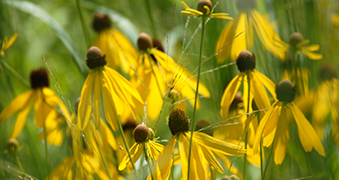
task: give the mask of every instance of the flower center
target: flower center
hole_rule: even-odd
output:
[[[335,66],[331,65],[333,64],[325,63],[327,64],[323,64],[320,69],[320,74],[321,80],[325,81],[326,80],[330,80],[334,78],[337,78],[337,72]]]
[[[134,130],[133,134],[134,136],[134,138],[137,143],[141,143],[146,141],[149,133],[149,130],[147,126],[143,124],[139,124]]]
[[[149,35],[145,33],[141,33],[138,38],[137,43],[137,45],[140,51],[147,51],[147,49],[149,49],[153,47],[153,45],[151,37]]]
[[[46,70],[47,69],[42,68],[38,68],[38,69],[32,71],[30,75],[30,79],[31,87],[34,89],[36,89],[44,87],[49,87],[49,83],[48,74]]]
[[[277,99],[282,102],[286,103],[290,103],[292,102],[294,98],[296,93],[296,89],[292,82],[288,80],[282,80],[276,87],[275,92],[276,90]]]
[[[240,93],[237,92],[229,108],[229,111],[233,111],[237,109],[238,109],[238,105],[243,102],[242,98],[240,94]]]
[[[209,126],[212,125],[206,120],[200,120],[196,125],[195,129],[196,131]],[[207,128],[209,129],[205,129],[200,132],[202,132],[208,134],[208,135],[213,136],[213,129],[211,128]]]
[[[171,133],[174,135],[181,132],[185,132],[189,131],[189,120],[185,113],[181,110],[180,109],[176,109],[172,111],[169,116],[169,122],[168,122]]]
[[[249,70],[253,70],[255,68],[256,64],[256,60],[255,55],[246,50],[242,50],[244,51],[241,51],[236,61],[237,66],[240,72],[243,72]]]
[[[296,32],[292,34],[291,35],[289,38],[289,45],[292,47],[297,47],[295,46],[304,40],[304,39],[303,35],[301,33],[297,32]]]
[[[19,141],[18,143],[17,139],[12,138],[8,140],[7,145],[7,150],[10,152],[15,152],[19,147]]]
[[[97,11],[94,15],[92,26],[96,32],[99,32],[106,29],[111,27],[111,21],[109,17],[105,14],[98,12]]]
[[[125,124],[124,123],[122,127],[124,131],[128,130],[132,130],[136,128],[137,125],[135,119],[131,118],[128,118],[126,123]]]
[[[105,55],[102,52],[98,47],[92,46],[87,52],[87,58],[86,63],[89,68],[92,69],[106,65]]]
[[[164,49],[162,44],[159,40],[155,39],[152,40],[153,46],[153,47],[158,49],[160,51],[164,52]]]
[[[205,6],[208,6],[211,12],[212,8],[212,4],[210,0],[201,0],[198,2],[197,9],[198,11],[203,12],[204,15],[207,15],[206,12],[207,14],[207,10],[203,7]]]

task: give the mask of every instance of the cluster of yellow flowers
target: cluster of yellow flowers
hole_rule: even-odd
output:
[[[321,60],[323,55],[313,52],[319,50],[319,45],[306,45],[310,43],[298,32],[291,34],[288,44],[282,40],[270,22],[255,9],[255,2],[245,4],[243,0],[238,1],[239,13],[233,19],[226,13],[213,13],[211,0],[200,0],[196,9],[190,8],[186,3],[182,2],[184,9],[181,13],[189,16],[202,17],[202,25],[207,18],[231,20],[222,31],[215,49],[217,62],[222,63],[227,59],[235,62],[239,72],[228,84],[220,100],[220,115],[223,121],[213,125],[198,122],[196,131],[191,130],[195,124],[194,119],[192,123],[185,113],[187,109],[187,102],[198,110],[203,106],[198,97],[207,99],[211,96],[208,88],[183,65],[179,64],[164,52],[162,45],[145,33],[141,33],[136,41],[138,50],[133,45],[123,34],[116,29],[111,28],[111,19],[101,12],[94,15],[93,27],[98,34],[92,45],[88,50],[86,63],[90,71],[82,88],[80,97],[75,104],[75,110],[73,115],[60,98],[49,87],[48,71],[42,67],[32,71],[30,77],[31,89],[15,98],[0,114],[0,124],[19,111],[9,144],[18,137],[24,126],[33,104],[34,108],[34,123],[44,131],[37,138],[45,139],[45,143],[61,146],[66,134],[71,152],[45,179],[119,179],[130,178],[165,179],[174,178],[174,166],[181,164],[181,179],[215,179],[217,172],[224,174],[226,169],[233,174],[233,178],[245,179],[245,169],[242,174],[230,160],[229,156],[235,157],[244,155],[244,170],[247,161],[258,167],[268,166],[272,152],[275,165],[282,164],[286,155],[290,137],[290,124],[296,124],[299,139],[304,151],[309,152],[315,149],[321,156],[325,156],[325,150],[321,142],[326,118],[331,113],[333,140],[339,146],[338,97],[339,84],[335,68],[330,65],[325,65],[321,71],[323,82],[316,90],[309,90],[306,69],[301,69],[302,59]],[[281,80],[277,85],[268,77],[256,70],[257,60],[254,54],[255,38],[258,38],[265,49],[281,60],[285,67]],[[162,137],[158,137],[159,123],[167,123],[173,136],[165,147]],[[4,39],[0,56],[14,43],[16,35],[8,41]],[[265,152],[264,146],[271,149],[267,162],[263,163]],[[312,109],[312,124],[303,115]],[[167,122],[160,122],[162,114],[169,114]],[[147,162],[148,171],[143,169],[144,158]],[[142,177],[138,169],[148,173]],[[137,169],[136,165],[137,160],[141,164]],[[203,130],[214,130],[209,133]]]

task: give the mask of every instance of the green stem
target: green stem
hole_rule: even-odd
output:
[[[250,72],[246,72],[247,79],[248,85],[248,90],[247,94],[248,92],[247,107],[247,121],[249,118],[249,108],[251,107],[249,107],[251,99],[250,96],[250,89],[251,85],[250,76]],[[245,180],[246,178],[246,171],[247,157],[247,153],[244,154],[243,171],[243,179]],[[245,132],[245,149],[247,149],[247,143],[248,135],[247,126],[248,128],[248,123],[249,123],[251,122],[246,122],[245,129],[244,128]]]
[[[6,62],[2,60],[3,66],[8,70],[19,80],[27,87],[30,87],[30,84],[18,73]]]
[[[47,137],[46,126],[45,122],[43,123],[44,129],[44,134],[45,150],[46,159],[47,167],[47,174],[48,172],[47,179],[49,180],[50,178],[50,165],[49,154],[48,150]]]
[[[154,22],[152,16],[151,10],[150,9],[151,5],[149,1],[150,0],[145,0],[146,5],[147,13],[149,17],[152,29],[150,30],[152,30],[153,38],[156,39],[158,38],[155,27]]]
[[[145,157],[148,165],[152,180],[154,180],[153,173],[152,174],[152,169],[148,154],[147,153],[146,147],[144,142],[144,149],[143,147]]]
[[[98,149],[103,162],[108,175],[110,180],[113,180],[110,173],[106,162],[100,147],[98,145]]]
[[[89,35],[87,28],[87,26],[85,26],[83,15],[80,5],[80,0],[74,0],[76,1],[76,5],[78,10],[81,22],[84,33],[84,35],[86,40],[87,46],[87,48],[90,48],[91,45]]]
[[[120,119],[120,115],[118,115],[118,119],[119,129],[120,135],[122,136],[125,147],[127,152],[130,159],[130,161],[131,163],[137,178],[137,179],[141,179],[140,178],[137,172],[135,165],[131,156],[127,142],[125,138],[123,130]]]
[[[190,129],[191,133],[189,149],[188,164],[188,169],[187,180],[190,180],[190,170],[191,160],[190,162],[191,156],[191,152],[192,147],[193,135],[194,128],[196,117],[196,111],[197,101],[199,89],[200,76],[201,68],[202,55],[203,39],[204,35],[205,21],[205,15],[203,15],[202,18],[202,27],[201,40],[199,56],[199,63],[198,70],[197,83],[195,95],[195,99],[193,112],[193,116],[192,120],[190,124]]]
[[[15,150],[14,155],[15,159],[19,168],[21,172],[24,172],[24,170],[22,166],[21,162],[16,151]]]
[[[270,162],[271,156],[272,158],[273,151],[273,147],[271,147],[270,153],[265,167],[263,176],[264,178],[263,179],[267,178],[265,177],[268,167],[268,166]]]
[[[260,163],[261,177],[262,180],[264,179],[263,163],[263,152],[264,148],[262,146],[262,141],[260,141],[260,148],[259,146],[260,150]],[[258,120],[258,124],[260,124],[260,112],[258,112],[257,115],[258,115],[257,120]]]

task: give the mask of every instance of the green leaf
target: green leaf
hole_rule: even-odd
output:
[[[76,64],[78,68],[84,75],[87,74],[87,69],[85,68],[83,58],[80,57],[69,35],[58,22],[39,6],[33,3],[26,1],[0,1],[3,3],[13,7],[21,11],[26,13],[39,19],[47,25],[54,31],[56,35],[61,41],[65,46],[69,52],[72,56],[75,64]]]

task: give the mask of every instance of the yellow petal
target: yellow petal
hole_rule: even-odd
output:
[[[86,126],[90,118],[90,117],[92,110],[92,105],[91,101],[93,84],[94,84],[94,73],[92,70],[86,79],[81,92],[81,99],[79,103],[78,110],[78,121],[80,130],[86,129],[85,128]]]
[[[182,134],[180,134],[179,137],[178,142],[179,146],[179,150],[181,166],[182,175],[183,179],[185,179],[187,178],[188,168],[187,170],[188,164],[188,158],[189,154],[188,151],[189,143],[190,141]],[[191,170],[194,168],[191,167],[189,172],[191,173],[191,174],[195,172]],[[191,155],[191,164],[193,164],[193,159]]]
[[[12,46],[12,45],[15,41],[17,39],[18,35],[16,32],[8,41],[5,45],[5,47],[3,47],[4,52],[6,50],[11,46]]]
[[[243,74],[242,73],[233,78],[226,88],[223,94],[221,101],[221,110],[220,112],[221,116],[223,119],[227,117],[228,115],[229,108],[234,98],[236,93],[241,85],[242,79]]]
[[[112,128],[115,131],[119,129],[118,120],[118,114],[116,108],[115,101],[110,90],[109,84],[104,80],[102,85],[103,101],[103,109],[105,116],[106,120]]]
[[[234,165],[235,164],[231,164],[231,163],[227,157],[228,156],[223,155],[219,153],[216,153],[216,154],[224,164],[229,171],[233,174],[237,175],[240,178],[238,179],[243,179],[242,176],[242,175]]]
[[[92,97],[93,105],[93,116],[95,124],[98,129],[100,128],[100,111],[102,102],[102,96],[101,91],[102,93],[101,86],[101,82],[102,74],[100,70],[97,70],[93,75],[94,80]]]
[[[130,150],[130,153],[134,163],[138,160],[140,156],[143,151],[143,145],[140,143],[134,143],[132,147],[128,150]],[[126,154],[122,160],[119,165],[118,170],[121,171],[125,169],[128,163],[130,163],[130,159],[128,155]]]
[[[237,37],[233,40],[231,52],[231,60],[234,61],[235,61],[242,50],[246,50],[249,49],[249,43],[247,40],[248,33],[247,35],[246,32],[246,31],[248,23],[247,19],[247,15],[246,13],[242,13],[239,18],[238,23],[235,29],[235,34]],[[240,36],[237,36],[238,35]]]
[[[182,1],[181,3],[184,7],[184,9],[189,9],[189,7],[186,3]]]
[[[254,93],[254,100],[256,104],[259,109],[269,108],[270,106],[270,102],[268,97],[267,92],[265,88],[262,83],[261,79],[260,79],[256,76],[256,72],[252,73],[250,73],[251,81]]]
[[[215,52],[216,52],[217,62],[219,63],[223,63],[227,57],[228,58],[230,55],[231,44],[230,46],[229,44],[234,37],[233,27],[233,24],[235,20],[234,21],[228,22],[223,29],[223,30],[220,35],[217,42]]]
[[[269,78],[257,71],[255,71],[254,76],[256,76],[259,80],[266,88],[271,94],[274,98],[276,101],[275,92],[275,86],[274,82],[269,79]]]
[[[224,172],[223,168],[222,167],[218,161],[215,156],[212,152],[212,151],[207,148],[209,147],[201,146],[200,147],[201,149],[204,155],[204,156],[206,159],[210,164],[212,166],[219,172],[223,174]]]
[[[0,123],[4,122],[6,120],[10,117],[15,113],[19,111],[25,107],[26,105],[27,107],[27,103],[30,103],[33,97],[33,90],[30,90],[26,92],[22,94],[21,94],[14,99],[1,113],[0,116]]]
[[[323,58],[324,57],[320,54],[316,53],[314,53],[305,49],[303,49],[304,54],[310,59],[313,60],[319,60]]]
[[[278,165],[282,163],[285,157],[287,150],[289,138],[288,124],[286,115],[286,109],[284,108],[282,108],[279,118],[277,126],[276,134],[274,140],[274,144],[273,148],[274,152],[274,163]]]
[[[28,115],[30,111],[31,105],[30,107],[30,102],[28,102],[30,101],[26,102],[26,104],[23,108],[18,115],[14,128],[13,132],[11,136],[11,138],[16,139],[22,130],[24,126]]]
[[[308,39],[302,41],[296,45],[297,48],[301,48],[303,46],[307,44],[309,44],[310,40]]]
[[[325,156],[325,154],[323,146],[319,138],[311,125],[299,109],[293,102],[291,108],[296,124],[297,122],[299,136],[301,143],[303,147],[306,152],[310,152],[313,148],[314,147],[315,149],[320,155]]]
[[[52,171],[47,179],[54,180],[69,179],[73,179],[75,175],[74,174],[74,158],[73,156],[69,156],[69,157],[64,158],[60,164]]]

